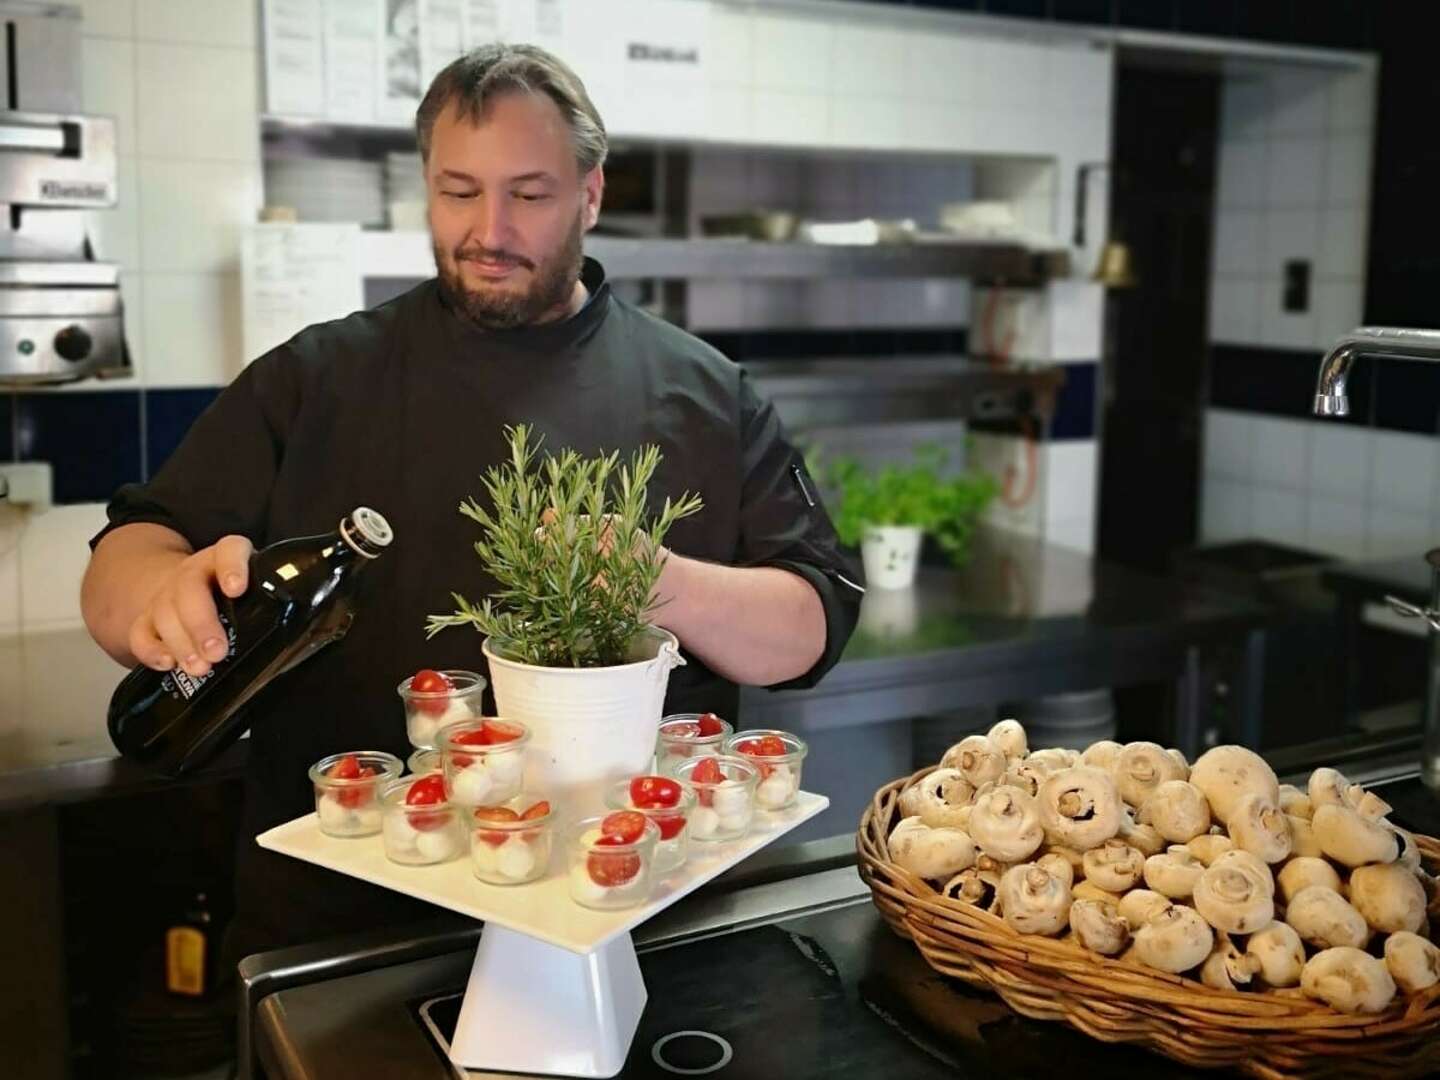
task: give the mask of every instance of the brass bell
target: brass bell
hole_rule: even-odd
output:
[[[1130,249],[1124,242],[1110,241],[1104,246],[1092,279],[1109,288],[1121,289],[1133,287],[1139,283],[1133,269]]]

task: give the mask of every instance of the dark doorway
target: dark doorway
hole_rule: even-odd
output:
[[[1148,570],[1169,571],[1173,553],[1196,542],[1200,488],[1200,437],[1206,355],[1208,290],[1220,85],[1217,73],[1201,70],[1177,70],[1147,58],[1122,59],[1116,75],[1110,217],[1113,238],[1129,244],[1139,281],[1133,288],[1112,290],[1107,297],[1107,355],[1103,367],[1101,494],[1098,547],[1100,558]]]

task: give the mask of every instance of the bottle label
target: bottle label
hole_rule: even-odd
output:
[[[206,940],[204,934],[194,927],[172,927],[166,934],[166,987],[172,993],[199,996],[205,993],[204,979]]]
[[[228,649],[226,657],[212,665],[208,672],[201,676],[192,676],[178,666],[169,673],[162,682],[162,688],[168,693],[176,690],[187,701],[193,698],[220,669],[220,667],[236,654],[237,634],[234,626],[223,611],[219,611],[219,618],[227,636]]]

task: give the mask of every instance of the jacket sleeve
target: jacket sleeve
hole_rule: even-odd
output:
[[[740,380],[739,414],[741,459],[740,538],[736,564],[746,566],[775,566],[799,575],[813,587],[823,603],[826,625],[826,644],[820,659],[808,672],[769,689],[811,688],[838,661],[856,625],[863,588],[860,570],[843,554],[835,530],[801,456],[789,440],[772,404],[761,399],[743,371]]]

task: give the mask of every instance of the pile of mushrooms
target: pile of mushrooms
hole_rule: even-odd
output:
[[[1421,994],[1440,984],[1440,882],[1422,867],[1413,836],[1387,820],[1391,807],[1332,768],[1316,769],[1305,790],[1282,784],[1260,755],[1237,745],[1214,747],[1190,766],[1179,752],[1150,742],[1098,742],[1084,751],[1029,748],[1023,726],[1009,719],[951,746],[935,769],[900,792],[900,820],[889,835],[890,859],[951,899],[990,911],[1019,933],[1066,937],[1085,949],[1174,974],[1189,974],[1215,989],[1306,996],[1351,1014],[1386,1010],[1398,993]]]

